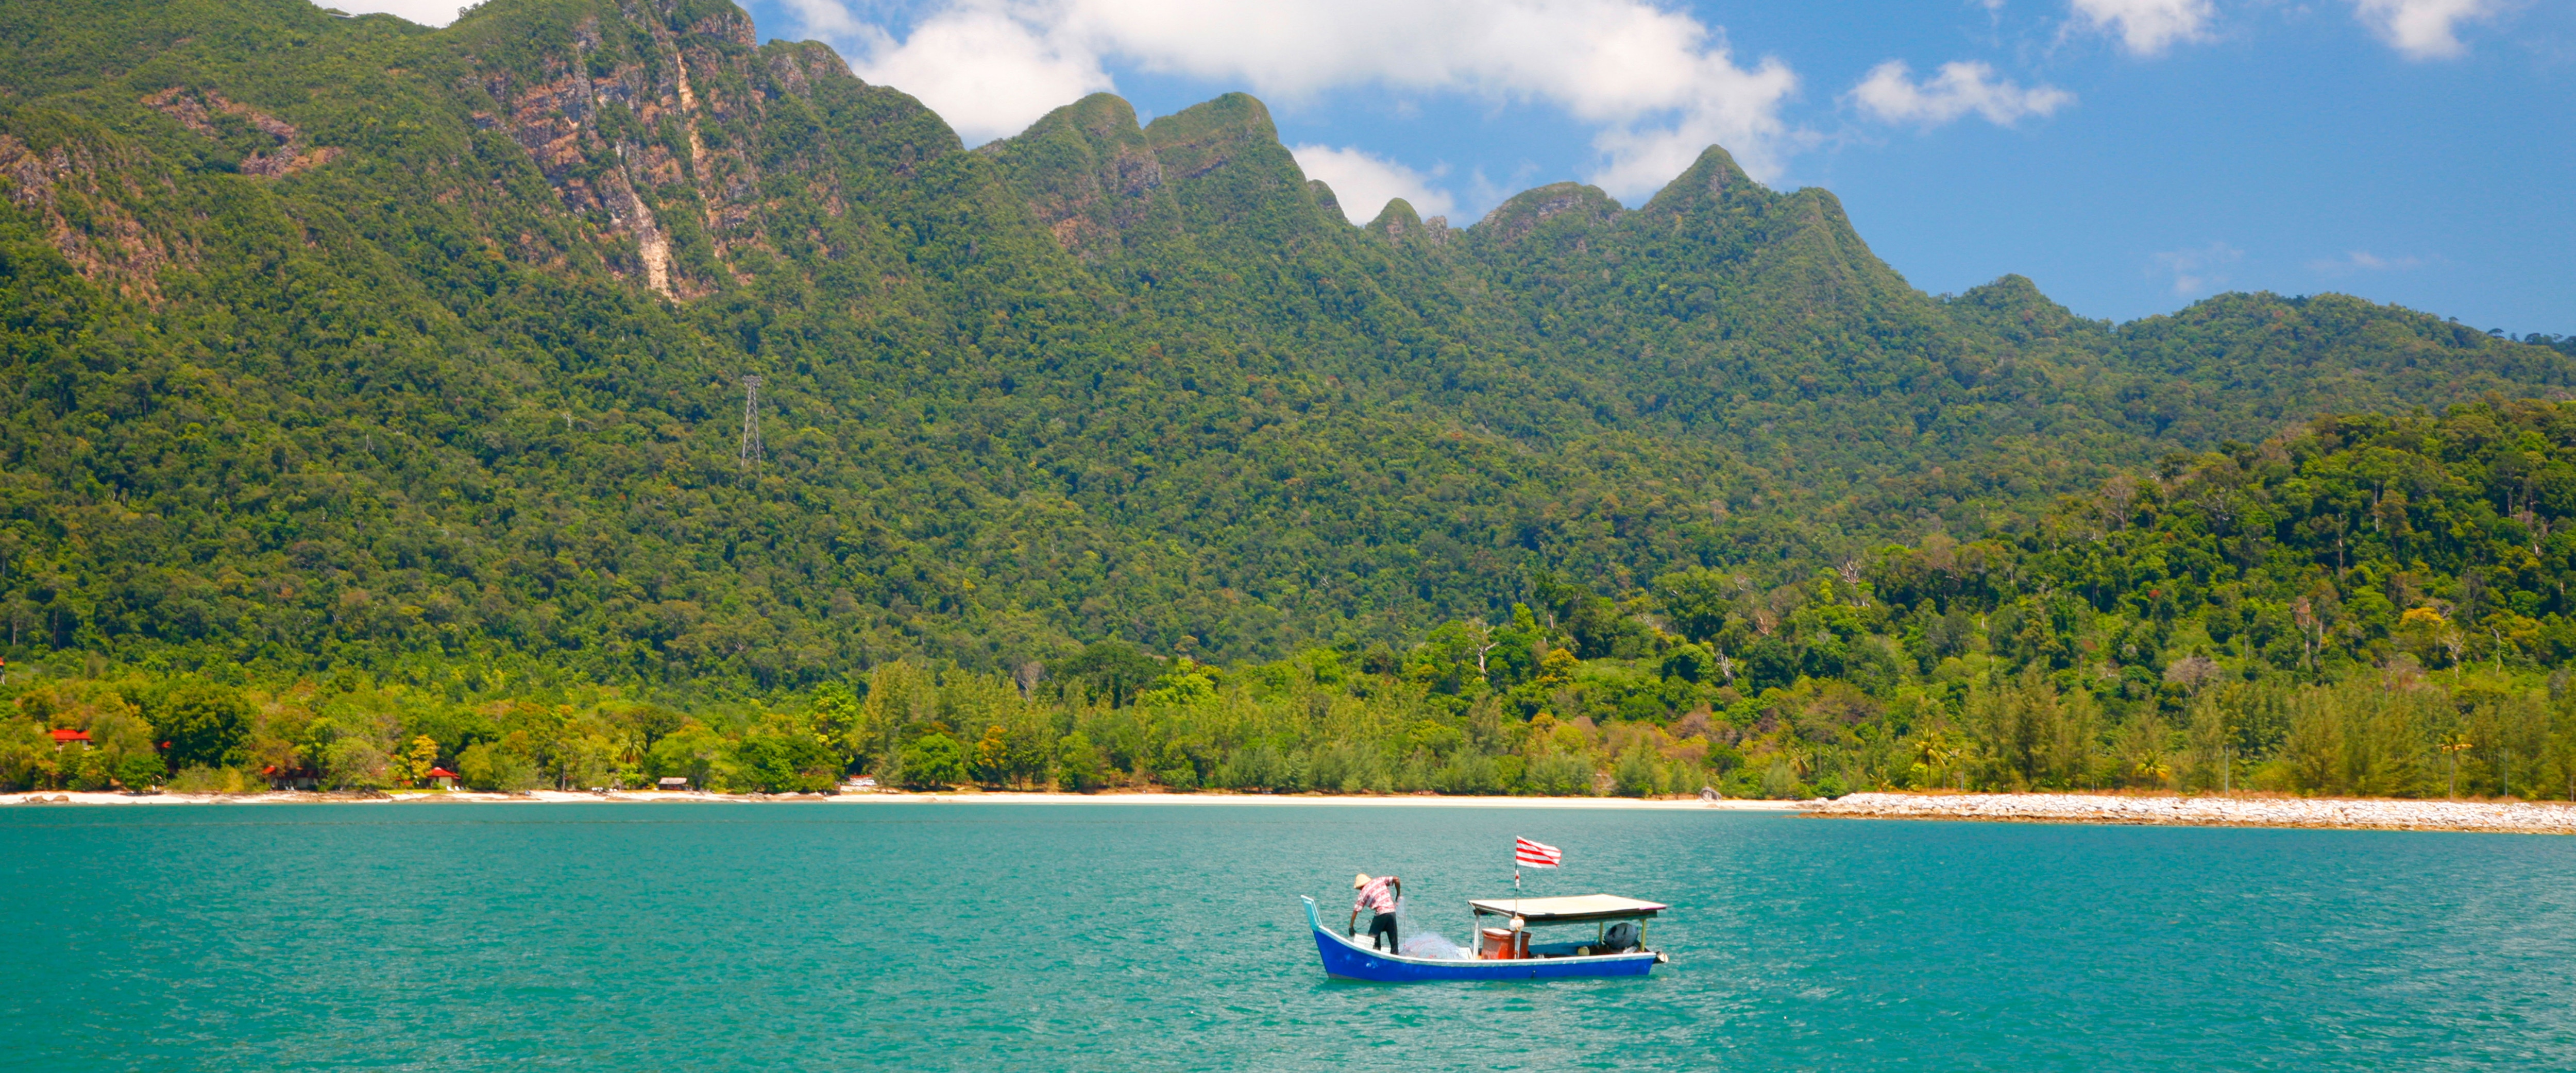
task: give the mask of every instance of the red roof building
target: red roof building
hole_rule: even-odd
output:
[[[91,742],[92,738],[87,732],[79,730],[66,728],[58,728],[51,731],[52,739],[58,748],[75,741],[82,742]]]

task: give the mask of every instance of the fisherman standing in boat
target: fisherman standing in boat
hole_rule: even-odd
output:
[[[1401,893],[1401,879],[1394,876],[1372,878],[1364,872],[1355,877],[1353,887],[1358,892],[1345,935],[1355,934],[1357,916],[1362,909],[1370,910],[1375,914],[1370,928],[1371,948],[1376,950],[1381,932],[1385,940],[1385,948],[1388,953],[1400,953],[1396,909]]]

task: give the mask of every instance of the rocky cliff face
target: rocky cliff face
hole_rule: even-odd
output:
[[[829,50],[810,45],[757,46],[749,18],[739,8],[660,2],[499,6],[459,22],[447,47],[449,60],[471,72],[456,87],[476,128],[499,131],[529,156],[566,213],[582,221],[611,272],[671,299],[697,299],[753,279],[744,261],[778,256],[776,204],[788,200],[837,220],[859,194],[840,172],[851,161],[810,135],[869,141],[876,157],[891,158],[898,178],[918,160],[957,151],[956,141],[919,104],[888,89],[864,86]],[[842,118],[862,118],[857,130],[832,130]]]
[[[1000,162],[1015,192],[1060,246],[1094,263],[1126,247],[1132,241],[1143,246],[1179,237],[1178,207],[1169,189],[1162,161],[1126,101],[1107,94],[1097,94],[1046,115],[1017,138],[992,143],[981,151]]]

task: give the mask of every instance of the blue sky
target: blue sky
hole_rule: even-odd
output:
[[[2512,332],[2576,333],[2576,4],[2553,0],[1971,0],[1668,4],[1638,0],[942,0],[760,0],[747,4],[762,35],[832,43],[863,77],[915,93],[978,144],[1094,89],[1117,91],[1150,118],[1234,89],[1260,95],[1311,174],[1327,179],[1362,218],[1396,193],[1464,225],[1519,189],[1569,179],[1598,183],[1634,207],[1711,141],[1726,145],[1770,186],[1832,189],[1876,252],[1920,288],[1943,294],[2018,271],[2082,315],[2130,320],[2226,290],[2353,293]],[[436,22],[453,0],[377,0],[352,6]]]

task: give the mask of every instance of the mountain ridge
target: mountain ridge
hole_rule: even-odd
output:
[[[2563,391],[2572,359],[2356,298],[2230,295],[2122,326],[2080,319],[2013,276],[1947,299],[1923,294],[1873,255],[1827,190],[1768,191],[1714,147],[1637,210],[1575,183],[1525,191],[1469,227],[1436,226],[1396,201],[1362,227],[1295,164],[1257,99],[1235,93],[1140,125],[1126,102],[1095,94],[974,151],[916,99],[860,80],[823,45],[754,41],[740,8],[707,0],[493,0],[440,30],[322,14],[300,0],[40,0],[0,13],[1,390],[0,610],[47,649],[288,675],[349,663],[432,677],[473,662],[531,675],[777,690],[910,652],[1009,667],[1106,636],[1231,660],[1311,642],[1393,640],[1439,617],[1500,612],[1546,571],[1624,592],[1677,565],[1726,565],[1783,577],[1884,539],[2009,528],[2042,502],[2169,453],[2265,436],[2309,414]],[[740,460],[745,375],[760,375],[760,458]]]

